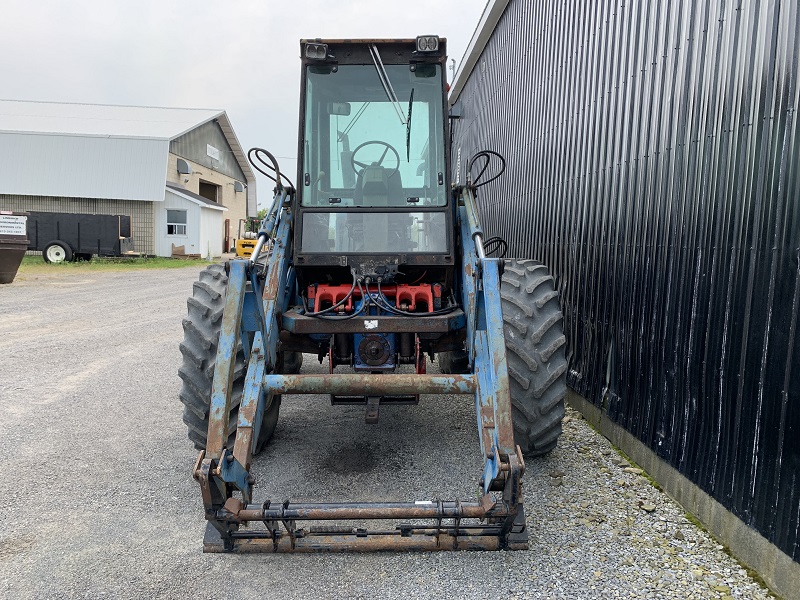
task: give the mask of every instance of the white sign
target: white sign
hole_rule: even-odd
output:
[[[366,330],[375,329],[378,327],[378,320],[365,320],[364,322],[364,326]]]
[[[220,151],[216,148],[212,146],[209,144],[207,144],[207,155],[213,159],[219,161],[220,159]]]
[[[21,236],[26,236],[26,224],[27,216],[17,216],[0,214],[0,236],[8,235]]]

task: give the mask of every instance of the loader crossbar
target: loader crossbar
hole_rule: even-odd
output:
[[[474,375],[427,375],[409,374],[387,375],[365,374],[311,374],[307,375],[267,375],[264,379],[264,389],[272,393],[281,394],[313,394],[328,393],[336,395],[354,394],[359,395],[398,394],[474,394],[477,388],[477,382]]]
[[[250,522],[261,522],[263,527],[236,531],[230,535],[227,545],[218,531],[209,526],[204,541],[204,549],[208,552],[284,552],[414,550],[477,550],[522,549],[527,547],[524,529],[524,515],[520,514],[508,532],[504,532],[503,515],[493,514],[490,502],[471,502],[421,501],[405,503],[298,503],[285,502],[273,505],[269,500],[262,505],[245,505],[234,499],[229,499],[218,516],[232,524],[244,524]],[[335,521],[365,520],[408,519],[415,522],[401,523],[392,528],[370,530],[350,525],[337,525],[297,527],[297,522],[326,520]],[[426,519],[433,520],[432,525],[418,522]],[[476,520],[491,520],[495,523],[481,523]]]

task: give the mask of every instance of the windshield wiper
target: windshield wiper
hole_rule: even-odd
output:
[[[377,71],[383,88],[387,96],[398,115],[402,124],[406,125],[406,119],[404,115],[399,101],[394,91],[381,59],[376,44],[370,44],[369,47],[372,59]]]
[[[410,162],[410,144],[411,126],[411,122],[413,102],[414,89],[412,87],[411,91],[408,106],[408,110],[406,128],[407,155],[407,162]]]

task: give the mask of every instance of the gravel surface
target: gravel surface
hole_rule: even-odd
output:
[[[574,411],[568,410],[560,445],[549,457],[528,462],[525,479],[530,551],[509,552],[316,555],[202,555],[203,520],[199,490],[189,473],[196,455],[186,439],[177,394],[181,322],[197,266],[179,270],[69,273],[24,277],[0,288],[0,452],[6,469],[0,484],[0,497],[7,508],[0,513],[0,598],[490,598],[766,598],[770,596],[717,543],[687,520],[682,510],[627,462]],[[255,462],[256,498],[399,500],[474,498],[481,465],[472,406],[466,397],[425,397],[417,407],[382,407],[379,425],[364,425],[362,407],[330,407],[326,397],[285,397],[275,440]],[[312,356],[305,356],[304,372],[323,371]]]

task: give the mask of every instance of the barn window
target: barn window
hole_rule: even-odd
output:
[[[171,210],[167,209],[167,235],[186,235],[187,211],[185,210]]]
[[[201,180],[199,182],[199,195],[213,202],[219,202],[219,190],[220,186]]]

